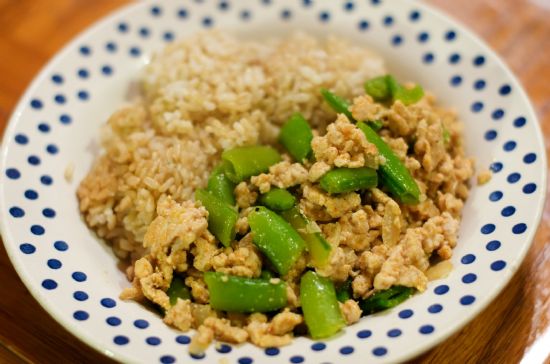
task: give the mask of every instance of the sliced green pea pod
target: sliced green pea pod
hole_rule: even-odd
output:
[[[403,104],[408,105],[418,102],[424,96],[424,92],[421,86],[417,84],[413,89],[408,89],[398,83],[396,79],[392,75],[386,76],[389,88],[391,92],[394,101],[399,99]]]
[[[387,76],[380,76],[369,80],[364,83],[365,92],[369,95],[376,101],[381,102],[387,101],[392,98],[392,94],[387,81]]]
[[[309,271],[302,276],[300,286],[300,299],[305,322],[312,338],[317,339],[326,338],[335,334],[343,328],[346,324],[338,303],[335,290],[333,283],[329,279],[322,277],[311,271]]]
[[[248,220],[253,236],[253,241],[263,253],[271,262],[280,275],[285,275],[300,256],[305,248],[305,242],[295,229],[286,221],[280,216],[274,212],[264,207],[257,207],[248,215]]]
[[[308,158],[312,153],[311,142],[313,138],[313,133],[311,128],[303,116],[299,113],[295,113],[291,117],[283,126],[280,131],[279,137],[279,141],[297,162],[302,162]]]
[[[227,247],[236,236],[235,225],[238,219],[239,215],[236,209],[207,191],[202,189],[197,189],[195,192],[195,199],[201,202],[208,212],[208,229],[223,245]]]
[[[259,203],[271,209],[277,211],[282,211],[287,210],[291,208],[295,205],[296,200],[294,196],[289,192],[285,189],[276,188],[272,188],[270,191],[260,196]]]
[[[344,114],[351,121],[355,120],[354,119],[352,114],[349,110],[349,104],[346,100],[326,89],[321,89],[321,93],[325,100],[333,110],[337,113]]]
[[[236,201],[235,200],[234,192],[235,184],[225,175],[224,170],[225,168],[223,163],[215,168],[211,173],[208,180],[207,190],[213,195],[219,199],[231,205],[235,205]]]
[[[187,299],[191,300],[191,295],[188,287],[184,283],[183,279],[177,276],[173,276],[171,283],[166,293],[169,298],[170,305],[174,306],[177,302],[178,298],[183,300]]]
[[[389,288],[389,289],[377,292],[365,300],[361,301],[359,304],[364,314],[370,314],[391,308],[396,306],[412,296],[414,292],[414,288],[401,286],[393,286]]]
[[[416,182],[406,167],[379,135],[374,131],[364,122],[359,122],[357,125],[364,133],[368,141],[376,146],[380,155],[384,157],[385,162],[379,166],[378,172],[382,184],[386,186],[392,194],[398,198],[402,202],[406,204],[417,204],[420,200],[420,190]]]
[[[376,187],[378,180],[376,170],[365,167],[363,168],[337,168],[330,171],[321,177],[320,182],[321,188],[331,194],[338,193],[346,193],[369,188]]]
[[[281,212],[281,216],[292,225],[293,228],[297,230],[304,240],[312,262],[316,268],[321,268],[328,264],[331,250],[331,246],[325,239],[319,231],[312,231],[311,227],[312,223],[308,221],[306,217],[301,213],[298,207],[295,206],[288,210]]]
[[[217,272],[204,272],[204,280],[208,286],[209,296],[209,302],[211,307],[216,310],[247,313],[256,312],[268,312],[277,310],[286,306],[287,302],[286,283],[279,279],[267,279],[251,278],[232,276]]]
[[[267,146],[248,146],[244,147],[238,147],[222,152],[222,159],[224,162],[224,173],[233,182],[238,183],[251,177],[263,173],[268,172],[269,167],[277,163],[281,160],[281,156],[274,148]]]
[[[339,302],[344,302],[352,298],[352,279],[348,279],[338,287],[336,289],[336,295]]]

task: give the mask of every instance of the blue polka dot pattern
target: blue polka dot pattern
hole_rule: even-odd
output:
[[[87,277],[87,276],[85,273],[77,271],[78,272],[73,272],[72,275],[71,275],[74,280],[78,282],[82,282],[86,281]]]
[[[450,30],[445,33],[445,40],[450,41],[452,41],[456,39],[457,35],[455,31],[451,30]]]
[[[13,179],[19,179],[21,175],[19,171],[17,169],[13,168],[8,168],[5,173],[8,178]]]
[[[505,262],[501,260],[498,260],[494,262],[490,265],[491,270],[495,271],[499,271],[503,269],[506,265],[506,262]]]
[[[485,57],[481,55],[474,57],[473,62],[474,66],[480,67],[480,66],[484,65],[485,61]]]
[[[430,334],[435,330],[434,326],[430,325],[424,325],[420,327],[419,330],[420,333],[425,335]]]
[[[402,333],[403,332],[399,329],[392,329],[387,332],[387,336],[391,338],[399,337]]]
[[[517,235],[517,234],[521,234],[525,232],[527,229],[527,225],[523,223],[519,223],[519,224],[514,225],[512,229],[512,232]]]
[[[38,130],[43,133],[48,133],[50,130],[50,126],[48,124],[44,123],[40,123],[38,126]]]
[[[148,345],[155,346],[159,345],[161,343],[161,339],[157,337],[151,336],[153,337],[147,337],[146,340],[145,340]]]
[[[277,348],[275,347],[265,348],[265,354],[269,356],[275,356],[279,354],[280,350]],[[314,348],[313,350],[315,350]]]
[[[490,201],[491,201],[495,202],[500,200],[503,196],[503,193],[500,191],[493,191],[489,196]]]
[[[9,209],[9,213],[13,216],[11,217],[19,218],[24,216],[25,214],[24,210],[18,207],[12,207]]]
[[[78,301],[84,301],[88,300],[89,296],[86,292],[80,291],[75,291],[73,294],[73,298]]]
[[[494,140],[497,136],[497,131],[493,130],[488,130],[485,134],[485,139],[488,141]]]
[[[536,184],[532,183],[527,183],[522,189],[522,191],[526,194],[530,194],[536,191]]]
[[[485,224],[487,225],[482,226],[481,230],[480,230],[482,234],[490,234],[495,231],[496,226],[493,224]]]
[[[30,229],[31,233],[38,236],[43,235],[45,232],[45,228],[40,225],[32,225]]]
[[[326,348],[326,344],[319,342],[311,345],[311,349],[314,351],[322,351]]]
[[[66,242],[62,241],[56,241],[54,244],[54,248],[59,251],[64,251],[68,250],[68,244]]]
[[[477,279],[477,275],[473,273],[468,273],[462,277],[462,282],[468,284],[475,282]]]
[[[106,323],[111,326],[115,327],[120,325],[122,321],[121,320],[120,318],[113,316],[106,318]]]
[[[503,217],[507,217],[512,216],[515,212],[516,210],[514,206],[507,206],[501,210],[501,214]]]
[[[503,164],[500,162],[493,162],[490,167],[490,168],[493,173],[497,173],[501,171],[503,167]]]
[[[360,20],[358,24],[358,28],[362,31],[364,31],[368,29],[370,24],[369,23],[367,20]]]
[[[487,81],[479,79],[481,80],[476,80],[474,83],[474,89],[476,90],[480,90],[484,89],[486,85],[486,82]]]
[[[129,338],[123,335],[118,335],[113,338],[113,342],[118,345],[125,345],[129,343]]]
[[[456,53],[454,53],[449,56],[449,63],[454,64],[456,64],[460,62],[461,58],[460,54]]]
[[[182,344],[184,345],[189,344],[191,339],[188,336],[184,335],[180,335],[176,337],[176,341],[178,344]]]
[[[48,290],[51,290],[56,289],[58,285],[57,282],[51,279],[46,279],[42,281],[42,287]]]
[[[427,64],[429,64],[433,62],[435,58],[434,54],[430,52],[426,53],[425,53],[423,57],[423,62]]]
[[[452,77],[450,81],[451,85],[457,87],[455,86],[459,86],[462,82],[462,77],[460,75],[456,75]]]
[[[56,74],[52,75],[51,79],[53,83],[58,84],[58,85],[63,84],[64,79],[63,78],[60,74]]]
[[[535,162],[537,157],[535,153],[527,153],[523,158],[524,163],[529,164]]]
[[[23,145],[27,144],[28,142],[29,141],[27,136],[23,134],[17,134],[14,139],[16,143]]]
[[[102,298],[100,302],[103,307],[108,308],[112,308],[116,306],[116,301],[110,298]]]
[[[492,114],[492,118],[495,120],[499,120],[503,117],[505,113],[504,110],[500,109],[495,109]]]
[[[520,128],[524,126],[526,123],[526,118],[524,117],[519,117],[514,120],[514,125],[516,128]]]
[[[30,165],[36,166],[40,164],[41,162],[40,158],[37,156],[32,155],[28,157],[27,160]]]
[[[139,320],[135,320],[134,323],[133,323],[136,328],[143,329],[145,329],[150,326],[149,325],[148,321],[141,319],[137,319]]]
[[[21,252],[28,255],[32,254],[36,251],[36,247],[33,245],[29,243],[22,243],[24,244],[20,244],[19,248]]]
[[[471,105],[471,110],[476,113],[482,111],[484,107],[484,104],[478,100]]]
[[[354,348],[350,346],[345,346],[341,348],[340,348],[339,352],[343,355],[348,355],[354,352]]]
[[[174,356],[168,355],[163,355],[162,357],[161,355],[160,362],[163,364],[170,364],[175,363],[176,360]]]
[[[189,336],[171,334],[167,337],[159,331],[153,331],[148,321],[117,312],[123,304],[105,296],[115,294],[108,291],[99,293],[92,288],[97,281],[95,272],[71,263],[80,244],[53,227],[66,217],[66,209],[49,198],[64,186],[63,175],[51,168],[52,163],[63,163],[71,149],[58,136],[83,126],[88,119],[73,109],[73,105],[93,108],[104,95],[96,91],[98,82],[113,82],[127,76],[126,62],[144,62],[151,54],[150,43],[171,42],[190,26],[207,28],[225,24],[225,18],[241,23],[262,18],[258,9],[271,12],[282,25],[300,26],[304,13],[310,14],[309,22],[320,29],[341,25],[351,13],[349,27],[358,34],[377,38],[395,52],[410,51],[419,67],[443,75],[442,82],[449,92],[467,94],[470,99],[464,99],[479,125],[474,133],[483,146],[490,146],[496,161],[484,162],[495,175],[487,187],[472,186],[476,191],[471,196],[480,196],[485,207],[493,207],[494,213],[483,217],[475,231],[477,246],[463,246],[457,279],[436,281],[425,294],[428,300],[421,306],[409,302],[387,314],[398,322],[380,329],[367,330],[362,322],[351,332],[352,338],[344,344],[310,342],[303,351],[288,353],[286,349],[270,348],[248,357],[239,353],[240,347],[220,343],[212,349],[214,357],[192,356],[190,360],[214,361],[223,354],[233,353],[226,357],[241,364],[260,362],[268,359],[294,363],[311,362],[310,352],[322,357],[324,352],[368,361],[368,354],[392,362],[396,343],[408,339],[409,334],[437,337],[441,320],[454,314],[455,306],[465,310],[475,302],[485,280],[505,276],[502,271],[517,266],[507,253],[515,241],[524,239],[528,228],[535,229],[531,219],[525,218],[524,204],[514,199],[519,191],[531,207],[541,194],[540,179],[531,171],[539,169],[545,158],[529,137],[537,122],[528,110],[515,108],[516,98],[523,93],[507,76],[496,80],[492,73],[501,67],[491,54],[479,47],[465,48],[470,39],[459,30],[449,27],[434,31],[430,25],[431,14],[415,4],[396,12],[386,10],[392,2],[376,0],[362,1],[344,0],[328,11],[323,1],[303,0],[286,8],[271,0],[260,0],[245,6],[232,0],[214,0],[214,6],[194,8],[203,0],[185,2],[185,8],[151,3],[144,6],[148,18],[117,18],[110,23],[110,33],[98,40],[84,37],[71,53],[76,62],[69,67],[49,67],[43,78],[47,87],[46,91],[38,90],[23,102],[29,111],[29,126],[12,133],[8,141],[23,160],[9,161],[4,168],[5,186],[19,186],[19,178],[24,181],[3,211],[12,224],[21,224],[26,235],[15,243],[16,257],[38,262],[50,275],[37,278],[44,294],[67,295],[73,305],[65,315],[79,322],[97,320],[110,331],[108,339],[125,350],[148,346],[150,351],[158,350],[147,362],[175,363],[178,356],[169,346],[189,345]],[[364,11],[364,6],[378,6],[380,10]],[[352,340],[365,341],[363,347],[354,344]],[[66,242],[58,239],[71,239],[71,252]],[[516,134],[507,129],[510,123]],[[86,270],[86,274],[75,269]]]
[[[486,244],[486,249],[489,251],[494,251],[500,248],[501,244],[501,242],[497,240],[492,240]]]
[[[59,118],[59,120],[61,123],[66,125],[71,123],[72,122],[72,118],[68,115],[66,114],[62,114]]]
[[[502,85],[499,89],[499,94],[503,96],[510,94],[511,90],[512,90],[510,85],[506,84],[504,85]]]
[[[466,295],[460,298],[460,304],[463,305],[470,305],[475,302],[475,297],[471,295]]]
[[[476,256],[472,254],[465,254],[461,259],[461,263],[466,265],[469,264],[473,263],[476,259]]]
[[[32,101],[31,99],[30,105],[32,108],[37,110],[42,109],[43,105],[42,101],[38,99],[33,99]]]
[[[378,357],[386,355],[388,351],[387,350],[385,347],[377,347],[372,350],[373,355],[378,356]]]
[[[48,267],[52,269],[57,269],[61,268],[62,264],[61,261],[60,261],[56,259],[49,259],[47,262]]]
[[[503,146],[504,151],[508,152],[512,151],[516,148],[517,144],[515,141],[507,141]]]

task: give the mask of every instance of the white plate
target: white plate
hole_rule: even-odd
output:
[[[13,114],[4,137],[1,157],[0,200],[2,236],[11,260],[30,291],[51,315],[80,339],[109,356],[121,361],[142,362],[217,362],[223,358],[232,363],[394,362],[407,359],[437,344],[467,323],[497,295],[517,269],[529,247],[541,215],[546,186],[546,163],[541,133],[534,113],[520,85],[500,59],[475,36],[454,21],[422,4],[408,0],[376,1],[333,1],[233,0],[229,1],[187,1],[141,2],[127,7],[104,19],[73,41],[54,58],[29,87]],[[321,343],[302,337],[286,348],[262,350],[250,344],[211,346],[204,357],[192,359],[185,350],[190,337],[165,326],[158,316],[135,303],[119,301],[118,294],[128,283],[118,268],[109,247],[95,239],[80,217],[75,192],[78,183],[88,171],[97,149],[99,127],[126,98],[131,84],[138,79],[140,70],[154,52],[175,38],[187,36],[206,27],[221,27],[240,36],[255,37],[282,35],[299,28],[316,35],[336,34],[373,48],[385,57],[392,73],[415,80],[436,94],[443,104],[455,107],[464,123],[467,153],[476,157],[480,168],[493,168],[494,176],[487,185],[473,188],[464,211],[459,243],[452,259],[455,268],[448,278],[430,283],[428,290],[392,310],[364,318],[357,324],[346,328],[343,334]],[[71,163],[75,166],[73,182],[67,183],[63,177],[65,168]]]

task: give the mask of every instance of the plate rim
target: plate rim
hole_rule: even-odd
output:
[[[481,311],[486,309],[508,284],[524,262],[527,253],[532,246],[537,231],[539,227],[547,198],[547,177],[548,169],[543,167],[541,183],[541,198],[537,201],[533,229],[529,229],[525,238],[526,242],[511,263],[506,275],[501,277],[486,296],[479,297],[477,305],[471,309],[468,315],[460,320],[458,324],[448,326],[439,331],[439,335],[410,351],[405,354],[397,354],[395,358],[400,361],[412,359],[434,348],[464,327],[479,315]],[[0,164],[4,167],[8,152],[8,142],[15,132],[21,113],[27,106],[25,102],[45,79],[54,66],[70,52],[77,47],[79,42],[93,35],[101,29],[133,9],[144,6],[152,2],[145,1],[141,2],[130,2],[112,10],[93,22],[75,35],[50,58],[33,77],[13,109],[6,125],[0,148]],[[121,351],[113,352],[103,345],[81,333],[81,331],[52,304],[47,301],[38,286],[33,285],[30,278],[17,255],[16,243],[10,239],[6,239],[9,230],[6,218],[0,218],[0,234],[7,254],[20,279],[36,301],[53,319],[72,335],[85,344],[100,353],[114,360],[121,362],[135,362],[135,359],[128,356]],[[479,36],[463,23],[451,15],[421,0],[410,1],[421,10],[444,21],[458,30],[483,50],[504,72],[519,95],[521,101],[526,107],[525,114],[533,123],[536,133],[536,143],[545,153],[540,153],[541,165],[546,167],[547,161],[542,131],[538,116],[522,84],[497,52]],[[0,196],[4,196],[4,184],[0,184]],[[0,204],[4,205],[4,201],[0,199]]]

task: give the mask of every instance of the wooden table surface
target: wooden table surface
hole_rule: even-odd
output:
[[[547,200],[542,223],[536,235],[534,243],[521,267],[504,291],[491,305],[459,332],[441,344],[413,361],[420,363],[516,363],[522,360],[526,363],[550,362],[550,204]],[[0,135],[4,129],[12,109],[29,83],[48,59],[80,31],[99,18],[127,2],[122,0],[0,0]],[[550,0],[481,0],[471,1],[431,0],[427,1],[459,19],[487,41],[506,61],[525,87],[539,115],[545,137],[550,137]],[[43,363],[110,362],[106,358],[76,339],[49,316],[31,296],[16,274],[3,247],[0,243],[0,276],[2,280],[2,293],[0,301],[0,363],[38,362]]]

